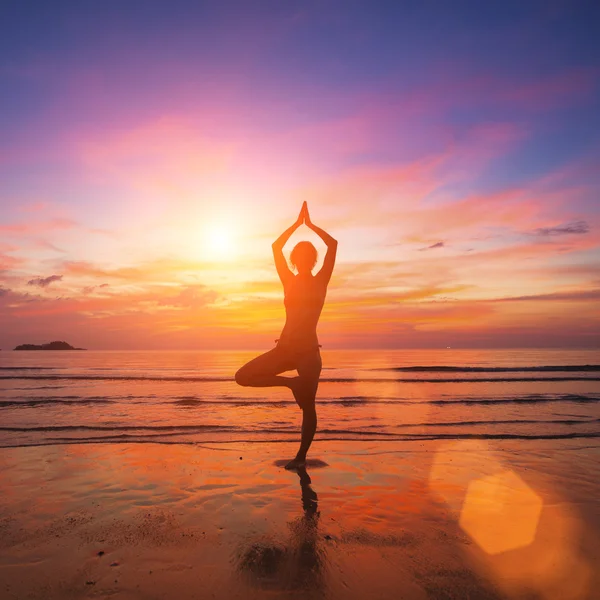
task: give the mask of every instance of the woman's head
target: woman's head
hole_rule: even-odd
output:
[[[316,249],[312,243],[307,241],[303,241],[296,244],[291,253],[290,258],[292,265],[297,269],[298,273],[307,273],[312,271],[317,261],[317,253]]]

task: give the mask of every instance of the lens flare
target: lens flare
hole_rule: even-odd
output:
[[[530,545],[534,541],[544,501],[513,471],[506,470],[498,474],[474,480],[469,485],[462,509],[459,523],[463,530],[488,554],[496,554]]]

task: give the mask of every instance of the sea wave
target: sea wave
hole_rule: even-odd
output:
[[[422,372],[479,372],[483,373],[492,372],[600,372],[600,365],[594,364],[574,365],[542,365],[520,366],[478,366],[456,365],[419,365],[373,368],[368,370],[377,371]],[[14,371],[59,370],[59,367],[47,366],[0,366],[0,371]],[[175,371],[180,369],[176,367],[145,367],[144,370],[157,371]],[[114,367],[89,367],[89,371],[112,371]],[[330,370],[335,367],[324,367],[323,370]]]
[[[600,432],[583,432],[532,434],[478,433],[434,434],[429,433],[417,434],[394,434],[384,435],[371,432],[366,432],[346,430],[328,430],[320,432],[320,441],[385,442],[417,442],[447,440],[519,440],[528,441],[590,439],[600,439]],[[133,434],[124,433],[110,436],[102,436],[91,438],[60,437],[28,441],[0,442],[0,448],[9,448],[30,447],[51,445],[90,444],[106,443],[110,444],[123,443],[129,444],[133,443],[174,444],[187,444],[199,446],[210,444],[255,443],[287,443],[297,441],[297,432],[291,433],[289,437],[269,437],[262,439],[243,437],[228,438],[227,436],[214,437],[196,440],[168,439],[168,436],[182,435],[174,432],[148,436],[137,436]]]
[[[449,372],[466,373],[475,372],[479,373],[512,372],[600,372],[600,365],[549,365],[547,366],[525,366],[503,367],[481,367],[459,366],[409,366],[393,367],[373,369],[371,370],[384,370],[406,372]]]
[[[55,370],[55,367],[39,366],[0,366],[0,371],[5,371],[26,370]]]
[[[155,433],[191,433],[218,432],[224,433],[235,432],[250,432],[241,426],[229,425],[207,424],[142,425],[91,425],[79,424],[75,425],[12,427],[0,426],[0,432],[68,432],[72,431],[125,432],[141,431]],[[427,426],[431,428],[440,427],[464,427],[473,426],[533,424],[552,425],[585,425],[600,423],[600,418],[582,418],[578,419],[517,419],[495,420],[477,420],[442,422],[427,422]],[[397,434],[386,431],[375,431],[381,425],[362,425],[360,429],[320,429],[319,434],[346,434],[392,436]],[[286,424],[279,427],[269,427],[261,428],[260,433],[269,434],[278,433],[288,429],[290,433],[297,434],[297,427],[293,424]],[[423,427],[424,423],[401,423],[390,426],[394,429]],[[413,435],[424,435],[421,433]]]
[[[322,383],[350,383],[354,382],[369,383],[391,382],[406,383],[469,383],[484,382],[488,383],[499,382],[537,382],[600,381],[600,377],[582,377],[572,376],[550,377],[533,377],[512,377],[478,378],[461,377],[453,378],[374,378],[326,377],[318,380]],[[92,375],[54,374],[52,375],[0,375],[0,380],[48,380],[59,381],[63,380],[80,381],[151,381],[174,382],[234,382],[233,377],[207,376],[159,376],[137,375]]]
[[[173,404],[185,408],[215,405],[220,406],[272,406],[295,405],[295,401],[290,399],[262,399],[231,396],[216,398],[208,398],[200,396],[190,396],[162,397],[142,395],[134,395],[103,397],[99,396],[88,397],[72,395],[63,396],[27,397],[0,399],[0,408],[26,408],[49,405],[125,404],[155,402],[159,404]],[[372,404],[423,405],[482,405],[568,403],[600,403],[600,396],[580,394],[532,394],[528,395],[502,396],[493,398],[465,397],[458,397],[443,399],[382,398],[359,396],[345,396],[332,398],[320,397],[317,401],[319,405],[341,405],[345,407],[361,406]]]

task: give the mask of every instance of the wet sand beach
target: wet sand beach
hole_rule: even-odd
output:
[[[471,440],[357,444],[331,441],[318,443],[306,472],[288,472],[279,465],[295,452],[295,443],[225,443],[212,446],[176,444],[89,444],[4,448],[0,455],[0,599],[122,598],[126,599],[195,598],[495,598],[592,599],[599,588],[599,510],[597,486],[598,450],[577,439],[527,442]]]

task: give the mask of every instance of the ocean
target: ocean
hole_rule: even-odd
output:
[[[535,440],[585,439],[588,446],[598,447],[600,434],[600,354],[593,350],[324,350],[322,376],[317,397],[318,425],[315,446],[324,440],[346,440],[355,443],[386,441],[407,449],[427,440],[523,440],[535,445]],[[287,388],[240,388],[233,380],[234,372],[257,352],[193,351],[5,351],[0,353],[0,447],[101,443],[219,444],[225,442],[286,442],[299,440],[301,413]]]

